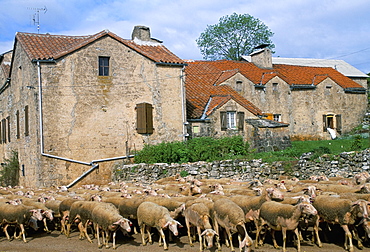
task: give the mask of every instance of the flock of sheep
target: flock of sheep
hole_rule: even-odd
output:
[[[341,227],[344,232],[343,242],[345,250],[354,251],[353,238],[360,249],[370,237],[369,207],[370,189],[368,185],[370,176],[366,171],[347,179],[338,177],[328,179],[324,176],[313,177],[309,180],[301,180],[285,177],[278,180],[268,180],[238,181],[230,179],[196,179],[190,176],[184,178],[180,176],[170,177],[146,184],[135,182],[110,183],[106,186],[86,185],[73,189],[63,187],[48,189],[36,189],[17,187],[0,187],[0,219],[4,234],[8,240],[21,238],[25,243],[27,229],[43,228],[45,232],[50,232],[49,227],[58,227],[68,238],[73,230],[79,230],[79,238],[91,241],[96,237],[99,249],[103,246],[109,247],[110,241],[116,249],[116,235],[118,231],[125,235],[130,236],[140,230],[143,245],[153,242],[152,235],[155,231],[159,238],[159,245],[168,250],[168,240],[180,235],[178,227],[186,227],[189,243],[192,247],[194,242],[198,242],[200,251],[216,246],[220,252],[223,243],[233,252],[237,237],[240,251],[248,251],[263,245],[267,236],[271,237],[274,248],[279,248],[275,236],[276,231],[281,231],[284,252],[288,241],[287,231],[293,231],[295,235],[294,239],[299,252],[301,240],[311,238],[317,247],[322,247],[321,238],[326,237],[336,227]]]

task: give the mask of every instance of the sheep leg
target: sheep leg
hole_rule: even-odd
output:
[[[82,223],[83,236],[84,235],[90,243],[94,243],[93,242],[89,236],[87,232],[87,228],[89,223],[89,220],[87,220],[84,226]]]
[[[107,248],[108,250],[109,246],[110,233],[107,229],[107,231],[102,231],[105,232],[105,242],[104,243],[106,248]]]
[[[116,249],[116,242],[115,244],[116,238],[116,231],[113,232],[112,241],[113,245],[113,249]]]
[[[47,224],[47,219],[45,218],[43,218],[44,230],[45,232],[50,233],[50,229],[49,231]]]
[[[160,234],[160,242],[162,237],[163,241],[164,250],[168,250],[168,247],[165,240],[165,236],[162,228],[159,228],[158,230]],[[160,247],[161,245],[161,241],[159,245]]]
[[[19,224],[21,231],[20,236],[22,233],[23,239],[23,240],[26,244],[27,242],[27,241],[25,237],[25,232],[24,225],[23,224]]]
[[[145,227],[145,228],[148,235],[148,242],[151,244],[153,244],[151,233],[150,230],[151,232],[151,228],[148,226]]]
[[[353,239],[357,240],[357,245],[359,249],[363,249],[364,246],[363,245],[361,239],[358,235],[358,233],[356,229],[356,227],[353,227],[352,233]]]
[[[283,252],[286,252],[286,231],[287,231],[286,227],[282,227],[283,242]],[[297,236],[298,238],[299,241],[299,236]]]
[[[349,250],[349,252],[353,252],[354,250],[352,242],[352,235],[347,225],[342,225],[342,227],[345,233],[345,241],[344,246],[346,250]],[[349,249],[348,246],[348,241],[349,243]]]
[[[297,227],[294,231],[297,237],[297,248],[298,252],[300,252],[300,246],[299,231]]]
[[[9,225],[10,224],[6,224],[3,228],[3,230],[8,240],[11,240],[9,235],[7,231],[7,229]]]
[[[220,240],[219,236],[216,236],[216,242],[218,250],[218,251],[222,251],[221,249]],[[213,221],[214,225],[214,229],[217,234],[219,234],[219,228],[218,224],[216,220]]]
[[[320,247],[321,249],[322,245],[319,235],[319,218],[317,218],[316,223],[315,223],[313,228],[314,230],[314,237],[316,237],[316,239],[318,247]]]
[[[201,230],[199,226],[197,226],[198,240],[199,238],[200,247],[200,251],[203,251],[203,245],[201,233]]]
[[[190,246],[192,247],[194,246],[192,240],[190,229],[190,223],[188,219],[186,218],[185,217],[185,221],[187,229],[187,230],[189,241]],[[199,232],[198,233],[199,235]]]
[[[146,230],[145,224],[143,222],[140,226],[140,230],[142,239],[142,243],[144,247],[146,244],[145,237],[145,233],[144,233]]]
[[[276,241],[275,236],[275,230],[273,229],[271,229],[271,234],[273,241],[274,248],[279,249],[279,247]]]
[[[233,246],[232,239],[232,235],[229,229],[226,229],[226,233],[227,235],[226,242],[227,240],[231,243],[230,244],[231,251],[235,251],[234,247]]]
[[[99,225],[97,224],[95,224],[96,234],[98,242],[98,248],[101,248],[102,246],[100,242],[99,231]]]

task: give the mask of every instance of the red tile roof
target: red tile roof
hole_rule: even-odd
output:
[[[218,61],[199,61],[189,62],[185,69],[186,79],[187,114],[189,118],[200,118],[203,114],[210,97],[213,97],[205,113],[208,115],[215,109],[223,105],[229,99],[233,99],[257,116],[262,113],[260,109],[255,106],[228,85],[221,84],[234,75],[240,73],[256,85],[265,85],[268,81],[277,76],[283,80],[289,85],[317,85],[327,78],[331,78],[335,82],[343,88],[363,88],[362,86],[332,68],[326,67],[318,67],[298,66],[277,64],[273,66],[273,69],[263,69],[258,67],[252,63],[243,61],[237,61],[222,60]]]
[[[22,46],[31,60],[39,60],[52,59],[56,60],[81,48],[105,36],[109,36],[113,38],[144,56],[158,63],[180,64],[184,64],[186,63],[168,50],[165,46],[160,44],[156,45],[139,45],[130,40],[123,39],[110,31],[104,30],[94,35],[80,36],[51,35],[49,34],[16,33],[16,39]]]

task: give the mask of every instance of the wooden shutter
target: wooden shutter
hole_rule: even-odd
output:
[[[6,119],[2,119],[2,142],[5,143],[6,143],[6,134],[7,136],[6,131]]]
[[[145,103],[139,103],[141,104],[137,104],[136,108],[137,112],[137,132],[140,134],[152,134],[153,132],[153,117],[152,112],[153,108],[151,104]]]
[[[9,116],[6,118],[8,130],[7,133],[8,142],[11,142],[10,136],[11,138],[11,132],[10,125],[11,127],[10,122],[10,116]]]
[[[327,130],[327,116],[325,115],[323,115],[323,131],[326,132]]]
[[[337,132],[341,134],[342,128],[342,126],[341,115],[337,115],[335,116],[336,118],[336,128]]]
[[[222,111],[221,113],[220,111],[220,117],[221,127],[221,131],[226,131],[227,129],[227,117],[226,112]]]
[[[244,112],[238,112],[237,115],[237,128],[239,131],[243,131],[244,129]]]

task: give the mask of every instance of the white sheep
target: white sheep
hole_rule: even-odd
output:
[[[281,230],[283,235],[283,251],[286,252],[286,234],[287,230],[294,230],[297,237],[297,248],[300,252],[300,237],[298,227],[300,218],[304,215],[317,215],[317,211],[310,203],[304,202],[300,203],[295,206],[278,202],[273,201],[269,201],[262,204],[260,211],[259,224],[259,228],[256,230],[261,230],[263,225],[267,224],[271,229],[271,234],[273,239],[274,247],[279,248],[276,242],[274,234],[276,230]],[[263,244],[258,242],[259,236],[259,232],[256,235],[256,247]]]
[[[161,238],[163,241],[164,249],[167,251],[168,247],[165,240],[165,236],[163,230],[168,227],[175,236],[179,235],[178,234],[177,226],[182,227],[180,223],[172,218],[168,209],[155,203],[151,202],[144,202],[139,205],[137,211],[137,215],[138,223],[140,227],[142,239],[142,243],[145,247],[146,243],[144,233],[145,229],[147,231],[149,238],[149,243],[152,243],[152,238],[150,232],[150,227],[155,227],[158,231],[160,235],[159,244],[161,247]]]
[[[219,226],[224,228],[228,236],[225,240],[227,247],[231,246],[231,251],[235,251],[232,242],[232,234],[238,233],[238,238],[240,251],[248,249],[250,251],[253,242],[246,230],[245,225],[245,216],[243,211],[237,204],[230,200],[226,198],[222,198],[215,201],[213,210],[211,214],[213,219],[214,230],[219,234]],[[218,250],[221,250],[221,248],[218,235],[216,239]]]

